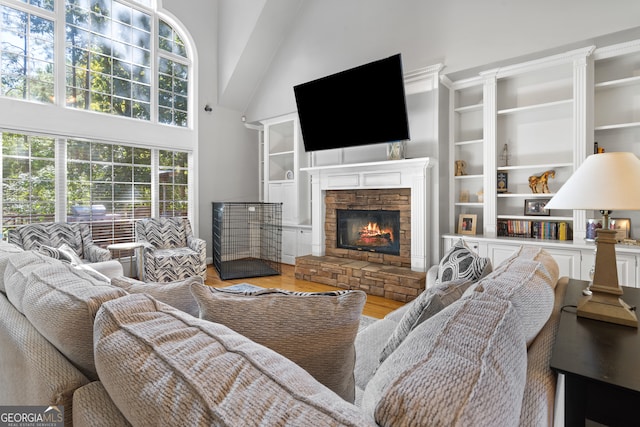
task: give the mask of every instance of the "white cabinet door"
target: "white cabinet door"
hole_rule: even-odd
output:
[[[631,254],[626,254],[616,253],[616,257],[618,277],[618,281],[619,285],[623,286],[627,286],[636,287],[636,256]]]
[[[548,247],[544,249],[552,255],[558,264],[560,277],[579,278],[581,275],[581,255],[579,250],[557,249]]]
[[[283,183],[269,183],[269,201],[273,203],[282,203],[282,223],[293,223],[296,219],[296,199],[295,184],[292,182],[287,182]]]
[[[301,228],[297,233],[297,256],[311,255],[312,251],[312,234],[311,229]]]
[[[572,278],[578,278],[581,274],[581,256],[579,250],[560,249],[545,247],[544,249],[551,254],[558,265],[560,277],[566,276]],[[494,269],[501,263],[511,256],[520,246],[520,244],[514,245],[497,244],[491,243],[488,245],[489,251],[489,256],[492,262]]]
[[[295,263],[296,252],[297,242],[296,228],[283,227],[282,232],[282,247],[281,249],[282,257],[281,261],[284,263],[294,265]]]
[[[491,243],[488,246],[488,253],[487,255],[491,260],[492,265],[494,269],[500,264],[514,254],[519,247],[519,245],[507,245]]]

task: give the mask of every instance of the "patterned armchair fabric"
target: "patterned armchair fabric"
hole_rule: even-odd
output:
[[[184,279],[195,276],[199,276],[206,280],[206,244],[204,240],[194,237],[189,220],[182,218],[148,218],[136,222],[136,240],[144,244],[144,282],[170,282]]]
[[[40,223],[23,225],[8,231],[8,241],[19,246],[25,250],[39,250],[41,245],[47,245],[58,249],[62,244],[66,244],[72,248],[80,258],[89,263],[96,263],[111,260],[111,254],[109,250],[100,247],[94,244],[91,236],[91,232],[88,224],[72,223]]]

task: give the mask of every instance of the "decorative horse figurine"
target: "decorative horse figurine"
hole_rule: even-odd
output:
[[[533,193],[550,193],[548,185],[548,178],[555,178],[555,170],[548,170],[538,176],[534,175],[529,177],[529,186]],[[541,191],[538,191],[539,184],[541,187]]]

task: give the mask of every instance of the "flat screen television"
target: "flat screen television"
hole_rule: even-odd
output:
[[[401,56],[398,54],[393,56],[295,86],[294,90],[305,151],[314,151],[378,143],[409,140],[409,131]]]

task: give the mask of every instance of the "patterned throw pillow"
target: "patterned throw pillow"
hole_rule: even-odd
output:
[[[447,282],[459,279],[466,279],[473,282],[477,281],[491,272],[492,268],[491,263],[489,258],[481,257],[466,246],[461,238],[444,256],[439,263],[438,274],[436,280],[436,284]]]
[[[66,257],[72,260],[69,262],[73,265],[79,265],[83,263],[82,259],[80,258],[73,248],[71,248],[68,244],[64,243],[58,249],[58,251]]]
[[[64,262],[71,263],[73,260],[67,253],[66,251],[62,251],[56,248],[43,244],[39,247],[38,251],[42,254],[50,257]]]
[[[430,288],[421,293],[416,300],[412,302],[409,308],[405,313],[382,351],[380,358],[381,363],[400,345],[413,329],[451,304],[459,299],[472,282],[466,279],[458,279],[450,282],[445,282]]]
[[[256,342],[277,352],[298,364],[320,382],[349,402],[353,402],[355,398],[355,380],[354,376],[355,354],[354,343],[367,294],[361,291],[342,291],[318,293],[289,292],[276,289],[265,289],[254,292],[237,293],[199,285],[191,285],[191,290],[199,305],[201,319],[222,324]]]

